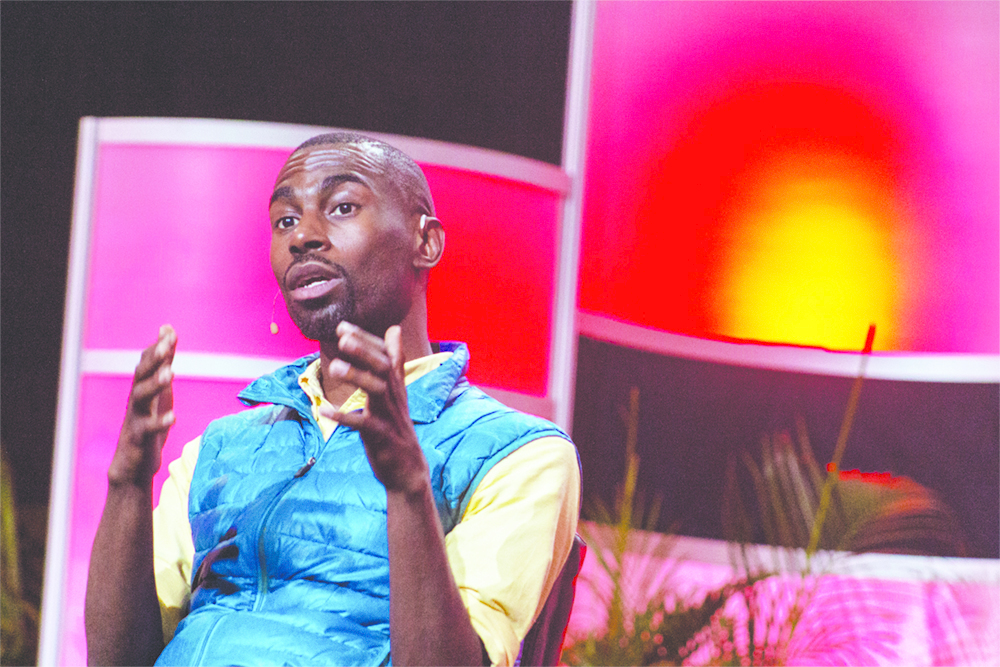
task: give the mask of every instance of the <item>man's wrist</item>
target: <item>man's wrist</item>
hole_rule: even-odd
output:
[[[433,490],[428,469],[424,469],[411,475],[400,484],[398,488],[387,488],[387,496],[405,504],[413,506],[424,504],[428,498],[433,506]]]
[[[143,472],[141,469],[149,466],[138,465],[131,462],[123,462],[115,458],[109,467],[107,476],[110,488],[121,489],[133,488],[143,490],[151,490],[155,473]]]

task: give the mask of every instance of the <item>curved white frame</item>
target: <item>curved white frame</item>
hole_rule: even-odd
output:
[[[79,134],[65,306],[53,462],[39,633],[38,665],[56,665],[62,616],[62,600],[66,571],[68,525],[75,459],[74,439],[76,426],[81,359],[85,293],[87,279],[88,255],[98,140],[96,121],[86,118],[81,120]]]
[[[663,355],[748,367],[833,376],[854,377],[859,373],[861,353],[840,352],[798,346],[716,341],[662,331],[616,320],[601,314],[579,311],[577,315],[577,326],[580,334],[599,340]],[[876,352],[869,356],[865,378],[901,381],[963,383],[1000,383],[1000,355]]]
[[[573,185],[563,204],[562,222],[559,228],[558,270],[553,313],[553,332],[551,340],[549,394],[554,404],[553,420],[571,434],[575,393],[577,346],[576,314],[578,302],[579,261],[582,220],[584,178],[586,163],[591,61],[596,7],[594,0],[576,0],[573,4],[563,143],[562,165]]]
[[[401,150],[418,162],[479,172],[530,184],[562,194],[570,191],[570,179],[559,167],[531,159],[487,149],[407,136],[339,128],[254,121],[189,118],[94,118],[97,124],[96,138],[99,143],[150,144],[194,144],[206,146],[228,146],[291,149],[308,139],[319,134],[338,131],[355,132],[384,141]]]

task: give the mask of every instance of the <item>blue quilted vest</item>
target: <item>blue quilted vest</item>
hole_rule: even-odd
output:
[[[297,378],[317,355],[311,355],[253,382],[239,396],[252,409],[214,421],[204,432],[190,491],[189,511],[196,553],[190,610],[156,664],[164,665],[380,665],[389,660],[389,588],[385,489],[372,473],[358,432],[339,426],[325,444]],[[464,344],[442,344],[442,351],[454,351],[445,364],[408,386],[409,411],[430,470],[438,512],[446,535],[459,521],[475,487],[495,463],[525,443],[544,436],[568,437],[550,422],[511,410],[470,385],[463,377],[470,356]]]

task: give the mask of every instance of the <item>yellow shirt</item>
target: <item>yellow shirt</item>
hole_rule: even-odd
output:
[[[496,464],[476,487],[460,522],[444,539],[450,567],[474,628],[479,635],[494,665],[513,665],[521,645],[569,554],[579,515],[580,479],[575,447],[560,437],[544,437],[522,446]],[[185,445],[181,456],[169,465],[169,476],[153,514],[155,574],[165,641],[169,641],[186,610],[195,550],[188,518],[188,493],[200,445],[199,437]],[[310,399],[313,415],[327,440],[338,426],[337,422],[321,415],[318,408],[326,402],[319,379],[319,360],[314,361],[299,377],[299,384]],[[438,353],[405,363],[405,383],[409,384],[438,367],[451,353]],[[367,396],[359,389],[340,408],[346,412],[364,407]]]

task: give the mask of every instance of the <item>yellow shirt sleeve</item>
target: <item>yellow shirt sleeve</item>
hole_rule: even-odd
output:
[[[482,480],[474,492],[460,523],[446,536],[445,545],[452,571],[475,630],[480,635],[493,665],[514,665],[520,645],[540,611],[568,556],[576,530],[579,512],[580,476],[575,446],[560,437],[546,437],[526,444],[496,464]]]
[[[165,644],[172,638],[178,624],[187,612],[194,554],[194,548],[188,513],[188,496],[201,441],[200,437],[186,444],[180,457],[168,465],[169,475],[162,488],[159,501],[153,512],[154,573],[160,606],[162,626]]]

